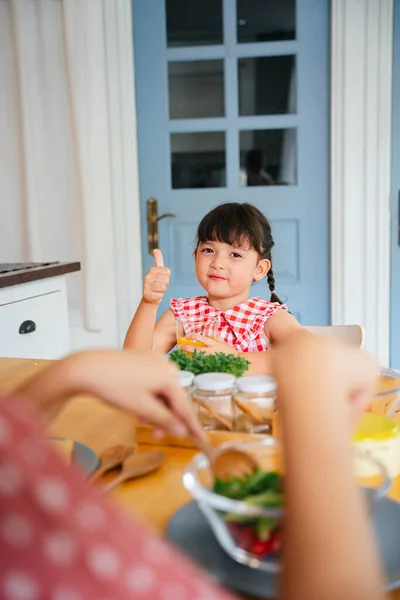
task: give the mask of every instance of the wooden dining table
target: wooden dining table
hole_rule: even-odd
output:
[[[138,443],[138,450],[147,450],[151,446],[161,449],[165,454],[165,462],[159,470],[145,477],[121,485],[112,492],[112,497],[120,508],[132,519],[139,519],[162,536],[170,519],[178,509],[192,499],[183,486],[182,477],[185,467],[197,451],[187,442],[168,437],[160,442],[155,442],[148,427],[138,427],[133,416],[113,407],[106,405],[97,398],[89,396],[77,396],[69,401],[50,426],[49,434],[68,438],[89,445],[98,455],[107,448],[117,443]],[[25,380],[47,366],[51,361],[43,360],[0,358],[0,393],[12,392]],[[400,502],[400,477],[394,483],[389,496]],[[389,593],[390,600],[400,600],[400,588]],[[221,440],[216,433],[215,443],[222,441],[225,434],[221,434]]]

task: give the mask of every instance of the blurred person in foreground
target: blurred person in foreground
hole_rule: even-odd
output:
[[[207,600],[231,600],[235,597],[219,587],[194,565],[140,524],[126,518],[77,472],[63,463],[43,435],[42,422],[53,418],[71,396],[83,392],[92,393],[155,424],[158,435],[164,432],[190,437],[195,443],[203,441],[204,434],[195,420],[178,382],[177,372],[164,357],[126,351],[90,351],[73,355],[55,363],[0,401],[0,597],[4,600]],[[278,381],[280,409],[282,415],[286,469],[286,517],[280,597],[284,600],[380,600],[384,598],[383,579],[364,499],[356,484],[353,472],[351,437],[352,427],[371,396],[378,371],[376,364],[371,358],[347,346],[300,331],[288,337],[271,352],[274,375]],[[340,502],[334,501],[340,489]]]

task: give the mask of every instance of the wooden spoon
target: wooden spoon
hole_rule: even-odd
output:
[[[243,479],[253,474],[259,467],[257,461],[248,453],[233,446],[225,448],[214,448],[209,444],[205,444],[200,448],[209,460],[210,466],[215,478],[225,480],[232,478]]]
[[[107,492],[114,488],[125,481],[143,476],[155,470],[160,467],[164,460],[165,456],[163,452],[158,450],[153,450],[130,455],[124,460],[121,473],[114,479],[103,487],[103,491]]]
[[[92,476],[90,481],[95,481],[107,472],[113,469],[121,466],[121,465],[127,457],[135,452],[135,446],[115,445],[108,448],[99,455],[100,462],[100,466]]]
[[[264,419],[244,404],[238,400],[236,399],[235,398],[235,402],[239,409],[245,414],[246,414],[254,421],[261,424],[265,424],[265,423]]]
[[[195,403],[209,413],[225,430],[232,431],[233,429],[232,425],[225,419],[216,412],[208,405],[206,403],[199,399],[194,397],[193,399]]]
[[[211,467],[214,475],[217,479],[226,480],[232,478],[243,479],[253,474],[259,467],[257,461],[249,454],[237,448],[232,447],[217,451],[211,463]]]

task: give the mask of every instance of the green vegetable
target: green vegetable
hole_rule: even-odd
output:
[[[277,492],[270,490],[268,490],[256,495],[245,496],[244,500],[245,502],[252,505],[267,508],[279,508],[283,507],[284,501],[284,497],[281,492]]]
[[[255,529],[258,537],[261,541],[266,541],[270,537],[270,533],[279,525],[279,519],[267,517],[263,517],[258,519],[257,520]]]
[[[276,472],[267,472],[262,469],[258,469],[257,471],[246,480],[246,494],[257,494],[263,491],[268,490],[278,492],[282,492],[282,477]]]
[[[241,480],[234,478],[228,480],[224,480],[216,479],[213,490],[216,494],[224,496],[233,499],[241,499],[245,497],[247,491],[246,484],[245,480]]]
[[[213,491],[218,494],[234,499],[247,499],[247,496],[254,496],[267,491],[282,496],[282,486],[283,480],[279,473],[273,472],[268,472],[258,468],[251,476],[241,480],[233,477],[227,480],[216,479],[214,485]]]
[[[177,364],[180,370],[190,371],[196,375],[213,372],[214,373],[229,373],[238,378],[244,375],[249,368],[250,362],[242,357],[232,354],[227,354],[220,352],[213,354],[207,354],[203,352],[195,350],[192,355],[182,350],[175,350],[168,355],[170,360]]]

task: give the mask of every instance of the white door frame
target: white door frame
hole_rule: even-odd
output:
[[[331,0],[331,315],[333,324],[360,323],[367,329],[367,346],[385,366],[389,360],[390,308],[390,217],[391,149],[392,59],[393,25],[393,0]],[[115,221],[114,226],[116,241],[126,236],[124,245],[116,252],[117,294],[119,313],[119,339],[122,340],[130,319],[141,297],[142,279],[141,264],[140,209],[137,162],[136,114],[134,101],[133,52],[131,0],[122,0],[115,14],[119,52],[111,48],[107,60],[118,66],[119,80],[122,90],[118,109],[126,126],[123,133],[134,137],[126,142],[126,188],[113,197]],[[105,28],[116,26],[106,20]]]

